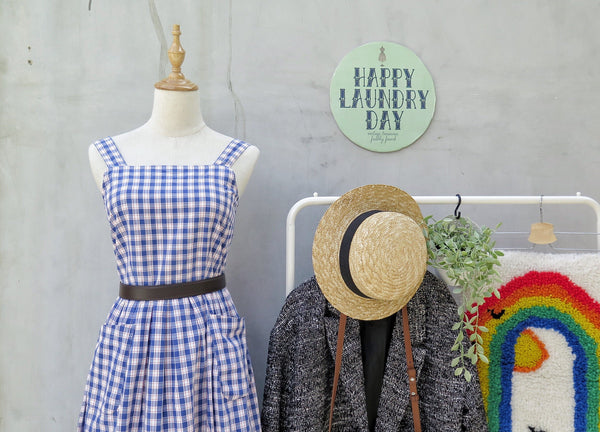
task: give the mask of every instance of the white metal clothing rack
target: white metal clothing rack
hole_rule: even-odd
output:
[[[314,196],[301,199],[292,206],[288,213],[286,225],[286,296],[294,288],[295,276],[295,223],[298,213],[305,207],[320,205],[329,205],[339,198],[338,196],[329,196],[319,197],[316,192]],[[506,205],[526,205],[539,204],[542,196],[461,196],[461,204]],[[575,196],[549,196],[543,195],[543,205],[585,205],[590,207],[594,210],[596,217],[596,233],[600,233],[600,204],[592,198],[582,195],[578,192]],[[414,196],[415,201],[421,205],[435,205],[458,204],[457,196]],[[598,248],[600,251],[600,235],[597,239]]]

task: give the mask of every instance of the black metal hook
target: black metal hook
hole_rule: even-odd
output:
[[[458,203],[454,211],[454,215],[456,219],[460,219],[461,216],[461,212],[459,211],[458,210],[461,204],[462,199],[461,198],[460,194],[456,194],[456,195],[458,198]]]

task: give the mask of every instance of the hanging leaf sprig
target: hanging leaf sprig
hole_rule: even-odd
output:
[[[501,224],[492,229],[484,226],[480,227],[464,216],[460,218],[449,216],[437,221],[428,215],[424,220],[424,233],[426,238],[430,265],[445,272],[453,286],[453,291],[461,300],[458,305],[458,319],[452,329],[458,332],[452,349],[458,353],[452,361],[456,376],[462,375],[469,382],[472,376],[465,363],[470,360],[473,365],[478,361],[489,362],[484,351],[481,333],[489,331],[486,327],[479,324],[479,306],[489,297],[493,295],[499,297],[498,285],[499,279],[497,268],[500,264],[498,257],[503,256],[502,252],[494,249],[495,243],[491,237]],[[469,337],[470,345],[465,352],[464,337]]]

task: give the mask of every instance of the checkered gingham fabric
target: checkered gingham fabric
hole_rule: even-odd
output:
[[[137,301],[118,298],[101,329],[85,390],[78,430],[87,432],[260,431],[258,403],[251,363],[246,344],[245,323],[236,310],[228,290],[224,289],[200,296],[169,300]],[[127,165],[112,139],[107,138],[94,144],[108,166],[104,177],[103,192],[121,282],[132,285],[160,285],[206,279],[223,273],[228,249],[232,238],[238,192],[231,166],[249,145],[233,139],[213,164],[200,166]]]

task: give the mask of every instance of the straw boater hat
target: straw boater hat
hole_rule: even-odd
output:
[[[334,202],[322,217],[315,234],[312,253],[314,270],[317,281],[325,297],[336,309],[350,317],[361,320],[375,320],[384,318],[395,313],[408,303],[422,282],[427,266],[427,249],[421,226],[423,218],[418,205],[410,195],[395,187],[384,185],[367,185],[349,191]]]

